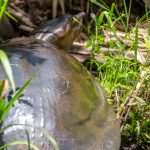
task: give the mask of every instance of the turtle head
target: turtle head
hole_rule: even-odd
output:
[[[74,16],[69,15],[63,16],[63,17],[51,20],[46,23],[42,25],[41,26],[37,31],[35,31],[34,37],[37,39],[39,39],[55,45],[62,49],[68,49],[72,46],[73,42],[77,37],[79,34],[81,30],[81,25],[82,19],[85,14],[85,13],[82,12]]]

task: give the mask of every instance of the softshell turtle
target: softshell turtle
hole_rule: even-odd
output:
[[[47,132],[55,138],[61,150],[119,150],[120,138],[119,126],[111,109],[107,105],[105,95],[103,89],[93,78],[83,65],[81,64],[71,56],[63,49],[67,49],[72,45],[73,41],[79,33],[81,25],[74,21],[71,16],[67,16],[53,20],[42,26],[40,30],[36,31],[33,36],[26,38],[21,38],[15,39],[5,44],[1,45],[1,49],[4,49],[9,57],[13,71],[16,85],[20,89],[27,80],[37,72],[39,73],[36,78],[29,86],[24,93],[14,105],[8,114],[3,123],[2,127],[15,124],[20,124],[27,125],[23,127],[15,125],[7,129],[1,137],[4,143],[10,143],[14,141],[25,141],[37,146],[41,150],[52,150],[53,146],[47,138],[46,134],[37,129],[37,127]],[[29,148],[25,143],[22,145],[8,146],[7,150],[25,150]],[[0,65],[0,79],[6,78],[2,67]],[[74,16],[80,20],[82,15],[81,14]]]

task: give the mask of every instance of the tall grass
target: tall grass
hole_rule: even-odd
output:
[[[92,58],[91,67],[97,68],[98,75],[96,78],[105,88],[108,95],[107,101],[112,104],[115,104],[115,108],[116,116],[120,122],[122,133],[123,140],[126,139],[126,141],[129,145],[132,143],[138,148],[143,148],[147,149],[150,142],[150,135],[149,137],[150,129],[150,120],[149,116],[150,108],[150,68],[147,60],[150,55],[149,39],[150,39],[149,35],[144,35],[147,36],[142,38],[145,39],[145,50],[147,47],[147,54],[146,61],[142,64],[139,63],[137,59],[138,58],[139,44],[139,26],[142,21],[148,22],[149,11],[146,9],[145,15],[140,19],[136,19],[135,26],[134,28],[130,28],[130,19],[132,1],[130,1],[128,8],[125,0],[123,0],[124,5],[124,9],[121,13],[116,6],[114,2],[110,8],[103,2],[99,3],[99,2],[95,0],[91,0],[92,3],[97,5],[103,10],[100,15],[95,18],[95,36],[93,33],[87,43],[87,47],[91,47]],[[127,59],[126,54],[132,50],[134,52],[134,56],[133,60]],[[118,31],[119,33],[118,26],[120,26],[124,32],[124,37],[123,39],[119,36]],[[107,39],[109,39],[107,44],[107,48],[108,52],[104,53],[101,52],[104,46]],[[111,32],[113,35],[113,39],[106,34],[104,33]],[[103,58],[103,63],[99,62],[97,58]],[[129,41],[130,38],[130,43],[125,41]]]

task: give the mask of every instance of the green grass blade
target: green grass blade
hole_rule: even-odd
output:
[[[138,140],[140,133],[140,122],[138,121],[136,121],[137,125],[137,140]]]
[[[7,147],[9,146],[20,145],[27,145],[27,147],[29,143],[25,141],[16,141],[6,144],[4,144],[4,145],[0,147],[0,150],[2,150]],[[38,147],[33,144],[30,143],[30,147],[34,150],[40,150]]]
[[[56,141],[52,136],[53,135],[51,135],[46,131],[44,129],[40,129],[43,134],[47,137],[52,144],[54,146],[55,150],[59,150],[59,146]]]
[[[10,18],[16,22],[18,21],[9,13],[9,12],[5,10],[4,13]]]
[[[102,13],[99,15],[97,24],[99,24],[99,27],[101,25],[104,19],[104,12],[100,12]]]
[[[0,12],[0,20],[1,20],[6,9],[8,2],[8,0],[5,0],[3,4],[0,9],[1,9]]]
[[[126,23],[127,31],[129,27],[130,11],[131,11],[132,0],[130,0],[129,7],[129,9],[127,9],[126,0],[123,0],[125,13],[126,15],[127,22]]]
[[[135,36],[134,45],[134,51],[135,55],[134,60],[135,63],[134,68],[136,72],[137,66],[137,59],[138,45],[138,24],[136,20],[135,32]]]
[[[115,3],[113,3],[111,7],[114,7],[112,8],[114,9],[110,8],[112,9],[110,10],[114,10],[110,12],[114,14],[114,12],[115,10],[118,16],[119,17],[115,20],[118,21],[116,20],[121,20],[121,22],[123,26],[124,29],[126,29],[126,28],[123,18],[124,18],[124,14],[120,14],[119,10],[117,9],[119,8],[117,8]]]
[[[107,7],[100,3],[95,0],[90,0],[90,2],[102,8],[107,11],[109,11],[109,9]]]
[[[0,8],[2,5],[3,0],[0,0]]]
[[[9,81],[11,84],[11,86],[14,93],[15,91],[15,82],[14,82],[12,70],[10,65],[9,60],[7,56],[4,51],[0,50],[0,59],[3,66],[8,77]]]
[[[28,129],[33,128],[37,129],[38,130],[42,133],[43,133],[44,136],[48,138],[48,139],[54,147],[55,150],[60,150],[59,147],[59,146],[56,141],[54,137],[48,132],[45,130],[41,128],[30,125],[25,124],[27,125],[21,124],[13,124],[9,125],[0,130],[0,133],[6,132],[4,131],[8,129],[11,127],[16,126],[21,127],[25,130],[27,131]]]

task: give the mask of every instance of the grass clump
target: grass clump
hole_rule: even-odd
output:
[[[149,134],[150,132],[150,89],[150,68],[149,64],[150,48],[149,35],[141,33],[140,25],[143,21],[148,22],[149,18],[148,19],[149,12],[146,7],[145,15],[140,19],[136,18],[134,23],[134,27],[130,28],[130,17],[132,1],[130,1],[128,8],[125,0],[123,0],[124,4],[124,9],[121,13],[119,11],[114,3],[112,5],[110,9],[106,4],[102,3],[101,4],[96,1],[90,1],[105,10],[98,16],[91,15],[95,23],[95,34],[91,34],[89,41],[87,43],[87,47],[91,47],[92,59],[90,65],[90,69],[95,68],[98,73],[96,79],[105,87],[108,97],[107,101],[112,104],[115,104],[115,109],[116,115],[120,123],[122,134],[122,148],[125,147],[138,149],[148,149],[150,138]],[[140,56],[141,43],[143,44],[147,54]],[[103,7],[100,6],[103,5]]]

